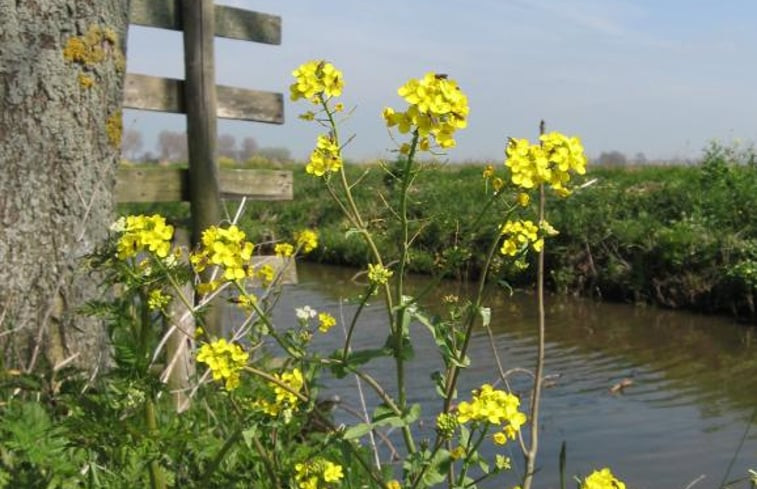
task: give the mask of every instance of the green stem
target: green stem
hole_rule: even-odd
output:
[[[342,355],[342,360],[346,361],[349,351],[352,335],[356,326],[357,321],[362,311],[366,305],[368,300],[373,293],[377,289],[373,284],[368,291],[361,300],[357,309],[351,321],[346,337]]]
[[[538,437],[539,415],[545,355],[545,322],[544,283],[544,261],[545,247],[542,247],[538,255],[537,284],[538,316],[538,348],[535,372],[534,387],[532,393],[530,406],[531,418],[531,444],[525,456],[526,466],[526,472],[524,478],[523,489],[531,489],[535,468],[536,457],[538,450]],[[539,187],[539,224],[545,220],[545,191],[543,183]]]
[[[400,191],[399,215],[402,238],[398,268],[397,278],[395,282],[395,301],[398,306],[395,315],[393,330],[394,356],[395,360],[399,407],[404,413],[407,403],[403,351],[404,330],[403,326],[407,305],[403,303],[405,270],[408,259],[409,243],[408,193],[412,177],[411,170],[419,139],[419,133],[415,129],[410,146],[410,150],[404,166]],[[402,426],[402,432],[404,441],[409,453],[415,453],[415,444],[409,426]]]
[[[212,460],[201,479],[200,487],[207,487],[212,475],[217,469],[225,457],[228,452],[238,441],[241,436],[242,430],[241,428],[236,428],[234,432],[228,437],[219,451]],[[265,456],[261,455],[264,461],[264,464],[267,470],[269,469],[268,462]],[[272,481],[275,481],[275,473],[269,473],[272,477]]]
[[[472,433],[468,440],[468,445],[466,448],[465,456],[459,476],[457,485],[462,486],[465,476],[470,465],[469,461],[472,454],[473,453],[478,450],[479,447],[483,441],[487,432],[489,428],[489,423],[487,423],[477,440],[475,444],[471,448]]]
[[[396,319],[392,318],[394,308],[392,298],[388,284],[385,284],[385,299],[395,346],[395,357],[398,385],[398,402],[403,413],[406,406],[406,394],[404,380],[404,361],[402,357],[402,332],[401,317],[405,310],[401,308],[396,311]],[[401,201],[403,229],[403,244],[397,281],[397,293],[394,300],[401,305],[404,269],[407,258],[407,248],[408,244],[406,207],[407,197],[407,188],[409,184],[410,169],[419,138],[417,131],[415,131],[403,179],[403,187],[401,195]],[[339,172],[345,197],[349,207],[350,212],[347,217],[354,221],[369,247],[377,264],[383,266],[382,256],[363,220],[352,194],[343,164]],[[326,100],[321,93],[319,97],[328,119],[334,143],[340,147],[338,127]],[[409,426],[402,426],[402,432],[406,447],[410,453],[415,453],[415,444]],[[333,193],[331,197],[336,197]]]
[[[142,361],[148,358],[150,353],[148,350],[149,346],[150,334],[152,331],[151,316],[148,304],[148,296],[144,291],[142,287],[139,292],[139,311],[140,315],[139,334],[139,355],[141,368],[146,368],[149,363],[149,358],[147,363],[142,363]]]
[[[149,463],[149,470],[151,486],[152,489],[167,489],[166,481],[158,460],[153,458]],[[144,415],[149,436],[156,437],[158,433],[157,421],[154,400],[151,398],[146,401]]]
[[[416,489],[427,469],[430,468],[431,464],[423,464],[423,465],[419,473],[415,477],[412,484],[411,489]],[[428,459],[433,460],[436,454],[441,447],[444,442],[438,437],[437,440],[431,453]]]
[[[481,307],[488,269],[495,253],[499,240],[499,234],[490,244],[484,269],[479,279],[477,295],[473,304],[468,309],[466,324],[466,328],[462,346],[459,355],[459,360],[462,361],[466,356],[478,312]],[[445,391],[445,395],[443,412],[448,412],[450,408],[460,371],[460,367],[454,365],[450,365],[447,377],[447,385]]]

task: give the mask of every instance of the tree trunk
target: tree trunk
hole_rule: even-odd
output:
[[[0,345],[6,368],[19,368],[29,371],[45,362],[53,367],[72,357],[76,365],[93,368],[108,358],[106,335],[101,323],[77,313],[86,300],[97,297],[99,279],[88,271],[82,258],[101,242],[113,217],[113,195],[122,128],[121,113],[122,86],[125,67],[125,43],[129,4],[128,0],[0,0],[0,263],[4,264],[0,286]]]

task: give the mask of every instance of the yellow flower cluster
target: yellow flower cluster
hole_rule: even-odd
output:
[[[249,269],[248,264],[252,256],[253,244],[246,240],[246,234],[235,225],[231,225],[227,229],[212,226],[204,231],[201,238],[201,246],[200,250],[190,255],[190,260],[196,272],[201,272],[209,265],[214,265],[222,267],[224,273],[223,277],[227,280],[238,280],[246,277]]]
[[[469,110],[467,98],[460,89],[455,81],[449,79],[444,75],[440,75],[430,72],[421,79],[412,79],[398,89],[398,94],[405,99],[409,106],[405,112],[396,112],[393,108],[384,108],[383,116],[388,127],[397,126],[400,133],[404,134],[413,131],[418,131],[420,150],[428,150],[433,142],[441,148],[451,148],[455,146],[455,141],[453,137],[455,131],[466,127]]]
[[[138,215],[131,215],[120,219],[111,226],[111,230],[122,233],[117,243],[117,257],[122,260],[132,257],[145,250],[153,253],[161,258],[166,258],[170,250],[174,229],[172,225],[167,225],[165,219],[158,214],[150,216]]]
[[[341,93],[344,85],[342,73],[334,67],[334,65],[323,60],[314,60],[304,63],[291,73],[297,81],[290,86],[290,97],[292,101],[304,98],[316,105],[320,104],[323,98],[338,97]]]
[[[519,411],[520,400],[514,395],[502,390],[496,390],[490,384],[485,384],[477,391],[473,391],[473,397],[471,402],[462,401],[457,408],[457,420],[461,425],[470,421],[488,423],[496,425],[503,425],[503,433],[507,438],[514,439],[521,426],[526,422],[526,415]]]
[[[332,487],[331,483],[337,483],[342,480],[344,476],[342,466],[319,457],[305,463],[299,463],[295,465],[295,480],[299,489],[320,489]]]
[[[504,241],[501,247],[500,251],[503,255],[510,256],[515,256],[524,248],[530,245],[537,252],[543,250],[544,240],[538,236],[539,228],[530,220],[508,221],[501,227],[501,234],[509,236]]]
[[[319,177],[331,172],[338,172],[342,166],[342,159],[340,149],[338,145],[329,135],[319,135],[317,141],[316,147],[311,154],[308,164],[306,166],[306,172]]]
[[[368,277],[370,282],[375,285],[381,285],[386,284],[389,279],[393,276],[393,272],[385,267],[381,264],[368,264]]]
[[[300,400],[293,392],[300,392],[304,385],[304,377],[299,369],[295,368],[290,372],[285,372],[281,374],[273,374],[273,377],[290,389],[285,388],[278,384],[270,381],[268,385],[273,389],[275,397],[274,403],[264,399],[255,400],[253,407],[261,410],[270,416],[276,416],[282,411],[287,413],[287,417],[291,416],[291,411],[296,407]]]
[[[207,364],[212,374],[213,380],[225,380],[225,390],[232,391],[238,387],[240,382],[239,373],[246,364],[249,358],[249,354],[242,349],[239,345],[227,342],[225,339],[219,339],[210,343],[205,343],[200,347],[196,358],[198,362]]]
[[[532,145],[527,139],[510,139],[506,149],[507,158],[505,165],[510,168],[512,174],[511,179],[514,184],[527,189],[533,188],[543,184],[549,184],[560,196],[568,196],[570,192],[565,185],[570,181],[570,173],[584,174],[586,170],[587,159],[582,145],[578,137],[569,137],[557,132],[553,132],[540,136],[540,144]]]
[[[295,234],[295,241],[298,248],[300,248],[303,253],[308,253],[315,249],[318,245],[318,234],[314,230],[306,229]]]
[[[260,280],[263,287],[268,287],[273,281],[275,277],[275,271],[273,267],[269,264],[264,264],[258,268],[255,272],[256,277]]]
[[[294,251],[294,246],[289,243],[277,243],[274,248],[274,252],[278,257],[287,258],[292,256]]]
[[[244,293],[239,295],[236,300],[237,306],[244,311],[249,314],[255,311],[255,304],[257,304],[257,297],[253,294],[248,293]]]
[[[318,314],[319,323],[318,328],[321,333],[327,333],[332,327],[336,325],[336,319],[328,313],[322,312]]]
[[[600,470],[596,470],[586,477],[580,487],[582,489],[625,489],[626,487],[625,483],[621,481],[614,476],[609,468],[604,468]]]
[[[163,291],[159,289],[155,289],[149,292],[147,304],[150,310],[158,310],[162,309],[170,303],[171,297],[162,292]]]

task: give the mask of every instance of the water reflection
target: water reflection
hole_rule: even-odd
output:
[[[705,477],[696,488],[717,487],[745,429],[757,399],[757,358],[752,331],[722,318],[550,296],[547,313],[548,328],[546,373],[554,381],[544,396],[538,487],[557,487],[557,461],[561,441],[568,442],[568,474],[586,473],[595,467],[610,466],[633,487],[683,487],[704,473]],[[295,324],[294,307],[306,305],[349,319],[355,308],[342,300],[354,295],[353,270],[307,264],[297,266],[301,284],[290,289],[276,311],[277,324]],[[536,347],[534,297],[523,293],[511,296],[500,290],[492,290],[487,304],[491,306],[496,348],[506,367],[532,367]],[[421,402],[427,422],[421,435],[433,436],[433,416],[440,406],[429,376],[442,365],[427,332],[419,324],[411,328],[416,354],[408,366],[410,402]],[[496,381],[496,371],[491,346],[485,331],[477,331],[469,347],[473,365],[461,375],[460,396],[482,383]],[[387,336],[386,314],[380,302],[367,307],[352,346],[357,349],[382,346]],[[757,427],[753,427],[732,471],[732,478],[745,476],[747,467],[757,467]],[[326,383],[352,408],[358,408],[354,379]],[[383,359],[371,365],[369,371],[389,387],[394,388],[391,362]],[[432,308],[447,294],[463,294],[462,286],[443,282],[426,301]],[[314,346],[329,351],[340,347],[342,335],[335,329],[325,337],[320,337]],[[529,388],[525,376],[514,382],[514,390],[524,392]],[[631,385],[613,394],[610,389],[622,380]],[[410,287],[424,287],[425,278],[412,278]],[[367,403],[375,405],[376,399],[367,392]]]

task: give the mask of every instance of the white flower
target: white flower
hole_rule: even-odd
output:
[[[126,219],[123,217],[121,217],[113,223],[111,224],[110,229],[111,231],[116,232],[121,232],[125,231],[126,227]]]
[[[307,322],[308,320],[317,317],[317,311],[311,308],[311,307],[307,305],[303,307],[295,309],[296,315],[298,319],[303,322]]]

